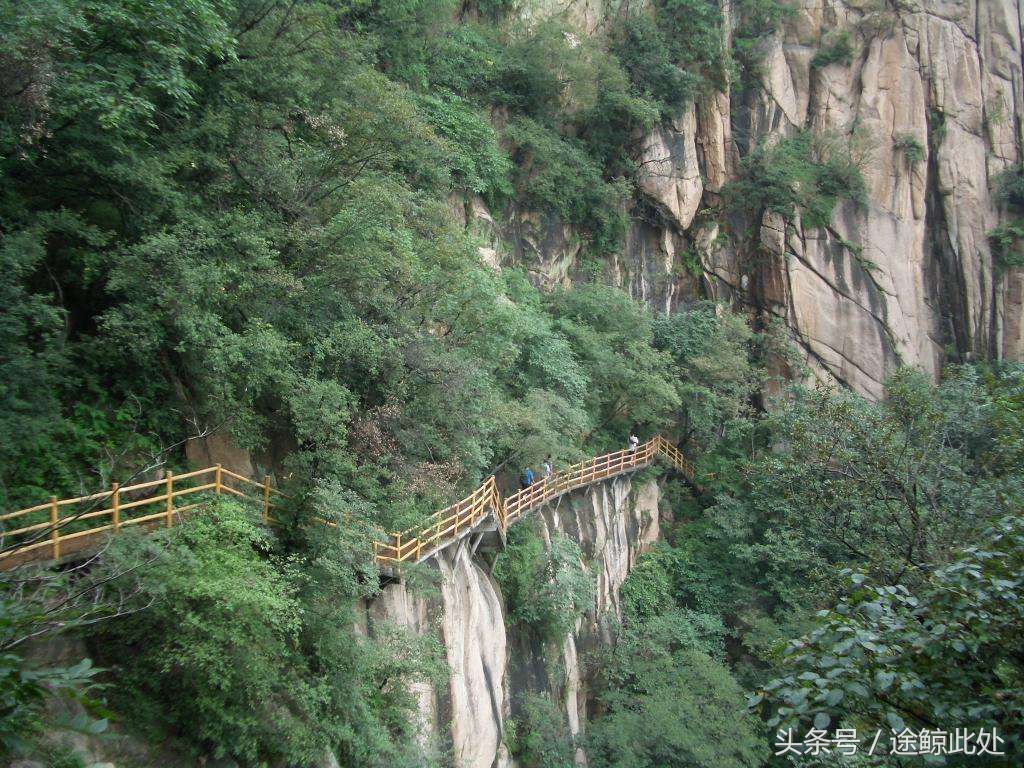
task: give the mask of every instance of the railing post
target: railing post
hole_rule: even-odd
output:
[[[115,482],[116,483],[112,483],[112,521],[115,532],[119,531],[120,527],[120,484]]]
[[[402,559],[401,552],[401,533],[396,533],[395,536],[396,540],[395,549],[395,557],[400,563]]]
[[[171,528],[173,525],[173,471],[167,470],[165,474],[166,508],[166,517],[165,522],[166,528]]]
[[[215,493],[219,495],[222,494],[222,465],[218,463],[216,466],[215,477]]]
[[[50,514],[51,536],[54,561],[59,560],[60,556],[60,536],[58,527],[59,521],[59,510],[56,496],[51,496],[50,505]]]
[[[269,474],[264,474],[263,491],[263,507],[262,516],[264,525],[269,524],[269,508],[270,486],[270,479]]]

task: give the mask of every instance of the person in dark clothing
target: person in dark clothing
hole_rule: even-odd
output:
[[[523,490],[533,484],[534,480],[534,475],[531,468],[527,467],[523,473],[521,479]]]

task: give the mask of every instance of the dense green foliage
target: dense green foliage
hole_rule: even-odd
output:
[[[777,339],[716,304],[696,304],[661,318],[622,291],[594,282],[540,293],[523,269],[482,264],[476,239],[452,213],[480,197],[539,236],[570,224],[585,264],[621,248],[635,197],[636,137],[722,86],[751,87],[766,38],[794,8],[788,1],[736,0],[727,21],[715,0],[665,0],[614,9],[601,33],[585,40],[556,19],[510,24],[508,2],[171,0],[44,0],[1,4],[0,28],[0,435],[0,510],[184,465],[183,440],[211,434],[247,451],[291,492],[272,533],[247,509],[222,502],[171,531],[118,541],[88,573],[0,581],[0,751],[3,757],[46,752],[47,701],[65,694],[86,708],[67,727],[98,732],[108,714],[197,760],[222,757],[246,766],[315,764],[331,752],[346,766],[425,766],[445,758],[418,742],[412,684],[446,677],[435,639],[374,622],[357,632],[356,610],[380,588],[370,542],[384,530],[412,525],[496,471],[502,476],[551,454],[559,464],[623,446],[628,434],[667,434],[698,462],[700,488],[669,482],[665,541],[643,555],[624,587],[616,645],[584,659],[595,679],[595,721],[575,743],[555,701],[525,694],[505,739],[523,768],[569,767],[580,745],[596,767],[760,766],[776,724],[998,726],[1017,750],[1022,728],[1019,509],[1024,491],[1024,374],[1017,368],[951,370],[939,386],[901,370],[879,404],[838,391],[798,389],[765,410],[765,356]],[[751,148],[723,197],[735,221],[758,224],[766,211],[826,228],[839,201],[864,202],[863,157],[854,142],[804,133]],[[554,649],[594,604],[595,578],[577,542],[520,523],[493,568],[511,621],[541,646]],[[999,268],[1021,266],[1024,175],[1018,166],[1000,176],[997,197],[1010,216],[990,237]],[[86,632],[106,687],[90,661],[47,668],[26,658],[27,638]],[[823,39],[814,67],[851,60],[851,37],[842,31]],[[895,145],[911,166],[925,158],[921,144],[902,136]],[[746,708],[743,691],[761,691],[759,720]],[[335,537],[311,518],[346,522]]]
[[[497,562],[494,573],[505,597],[508,620],[530,629],[542,640],[559,640],[573,628],[578,618],[591,607],[594,599],[595,581],[583,558],[578,544],[561,533],[553,534],[547,547],[533,523],[525,523],[510,529],[507,548]]]
[[[647,8],[634,12],[628,12],[628,4],[624,5],[626,11],[612,31],[612,47],[636,87],[655,101],[664,115],[669,116],[694,97],[724,83],[727,69],[727,62],[723,42],[723,19],[718,3],[713,0],[659,0]]]
[[[658,319],[654,325],[654,345],[672,356],[671,370],[680,405],[677,410],[677,429],[680,435],[680,444],[715,445],[726,438],[726,430],[751,413],[750,402],[763,375],[754,362],[756,338],[740,316],[724,312],[719,306],[707,303],[695,306],[689,311]]]
[[[1021,740],[1020,563],[1024,550],[1018,513],[1024,491],[1021,466],[1024,371],[1015,367],[993,370],[961,369],[936,388],[917,372],[902,371],[888,383],[888,400],[874,404],[844,392],[796,390],[755,428],[746,415],[735,416],[727,433],[737,431],[772,449],[741,455],[728,437],[715,445],[723,490],[697,518],[692,503],[676,503],[677,523],[667,539],[642,557],[622,589],[623,623],[615,650],[594,664],[604,682],[602,714],[589,726],[588,756],[599,765],[759,765],[767,758],[759,728],[747,719],[736,680],[759,693],[750,697],[772,729],[792,726],[799,735],[811,727],[872,729],[997,727],[1011,756]]]
[[[897,729],[948,722],[994,724],[1010,741],[1010,749],[1020,750],[1021,724],[1024,720],[1024,647],[1024,621],[1020,574],[1024,559],[1024,539],[1020,517],[1006,517],[982,533],[955,562],[929,571],[922,583],[911,586],[871,583],[861,574],[853,575],[851,592],[822,616],[817,629],[788,648],[783,667],[788,674],[766,687],[783,704],[774,721],[811,717]]]
[[[508,723],[505,739],[512,755],[523,768],[574,768],[573,740],[562,715],[548,696],[527,693],[519,704],[519,717]]]
[[[357,635],[354,611],[356,600],[374,595],[376,583],[355,578],[349,565],[352,558],[362,559],[367,540],[358,536],[330,541],[300,554],[286,555],[266,531],[256,524],[250,511],[222,501],[191,523],[152,538],[120,540],[107,559],[107,567],[115,570],[145,561],[135,602],[146,607],[128,617],[101,625],[94,645],[120,681],[113,700],[120,711],[131,712],[154,733],[186,733],[197,752],[230,757],[255,765],[265,761],[309,764],[331,751],[353,765],[418,765],[415,745],[409,744],[416,708],[408,687],[412,682],[436,680],[445,670],[437,640],[378,625],[369,638]],[[126,665],[110,649],[134,649]]]
[[[834,140],[827,140],[805,131],[792,138],[784,138],[773,144],[758,146],[743,162],[743,177],[727,186],[725,194],[731,208],[752,215],[758,215],[766,211],[791,217],[799,213],[807,224],[814,227],[823,227],[829,224],[835,204],[843,198],[862,204],[866,199],[866,187],[851,149]]]
[[[591,726],[588,741],[588,755],[597,766],[688,766],[761,766],[766,752],[755,720],[747,713],[742,690],[723,661],[725,628],[719,618],[683,606],[682,594],[675,583],[677,555],[670,547],[660,547],[642,559],[623,587],[624,624],[616,646],[599,664],[605,687],[600,696],[604,712]]]
[[[445,1],[364,5],[193,2],[144,8],[117,0],[47,0],[29,14],[10,7],[3,17],[5,96],[0,100],[5,194],[1,201],[4,317],[0,324],[0,425],[25,437],[2,445],[0,500],[4,508],[89,489],[181,454],[163,452],[186,435],[218,430],[270,463],[285,450],[296,479],[337,477],[402,522],[505,461],[539,426],[552,437],[538,449],[566,451],[580,436],[621,438],[627,422],[666,412],[658,402],[635,416],[593,378],[579,379],[574,352],[548,358],[565,369],[533,380],[514,369],[543,337],[550,348],[573,342],[551,327],[550,314],[564,315],[511,273],[495,275],[479,263],[472,240],[450,221],[448,194],[482,194],[493,206],[511,204],[575,226],[589,254],[608,253],[622,242],[632,175],[631,138],[685,93],[647,84],[649,65],[605,40],[579,40],[553,20],[529,29],[496,23],[501,8],[485,8],[485,20],[459,19]],[[720,13],[708,0],[672,1],[647,14],[628,15],[623,24],[667,39],[666,66],[691,85],[719,82],[724,72]],[[553,378],[587,382],[570,393],[550,386]],[[639,310],[608,293],[630,325]],[[496,107],[507,111],[499,136],[488,116]],[[559,416],[538,425],[537,403]],[[433,494],[423,478],[438,473],[445,479]]]

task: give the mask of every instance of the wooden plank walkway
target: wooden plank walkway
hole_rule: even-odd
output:
[[[122,487],[114,484],[109,491],[63,500],[52,497],[50,502],[0,515],[0,526],[17,526],[0,532],[0,539],[6,547],[12,539],[17,544],[0,555],[0,571],[33,562],[59,562],[79,557],[98,548],[105,538],[132,527],[148,530],[172,527],[204,502],[188,498],[195,494],[233,495],[259,504],[264,523],[273,524],[272,510],[280,505],[283,494],[271,486],[268,477],[261,484],[218,465],[177,475],[167,472],[165,478]],[[467,497],[431,515],[422,525],[389,535],[384,542],[374,542],[374,554],[379,566],[391,569],[404,563],[421,562],[472,532],[484,530],[505,530],[529,511],[568,492],[628,472],[637,471],[660,457],[693,481],[694,469],[680,451],[666,439],[658,435],[632,451],[622,450],[577,463],[503,499],[492,476]]]

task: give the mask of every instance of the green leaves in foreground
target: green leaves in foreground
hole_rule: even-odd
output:
[[[937,569],[912,590],[902,585],[877,585],[860,574],[851,574],[852,591],[832,609],[822,612],[819,626],[810,634],[790,644],[783,662],[788,673],[765,687],[775,712],[768,724],[783,727],[812,718],[877,728],[930,727],[996,727],[1011,748],[1020,749],[1024,706],[1024,521],[1015,516],[1004,518],[990,528],[954,562]]]

